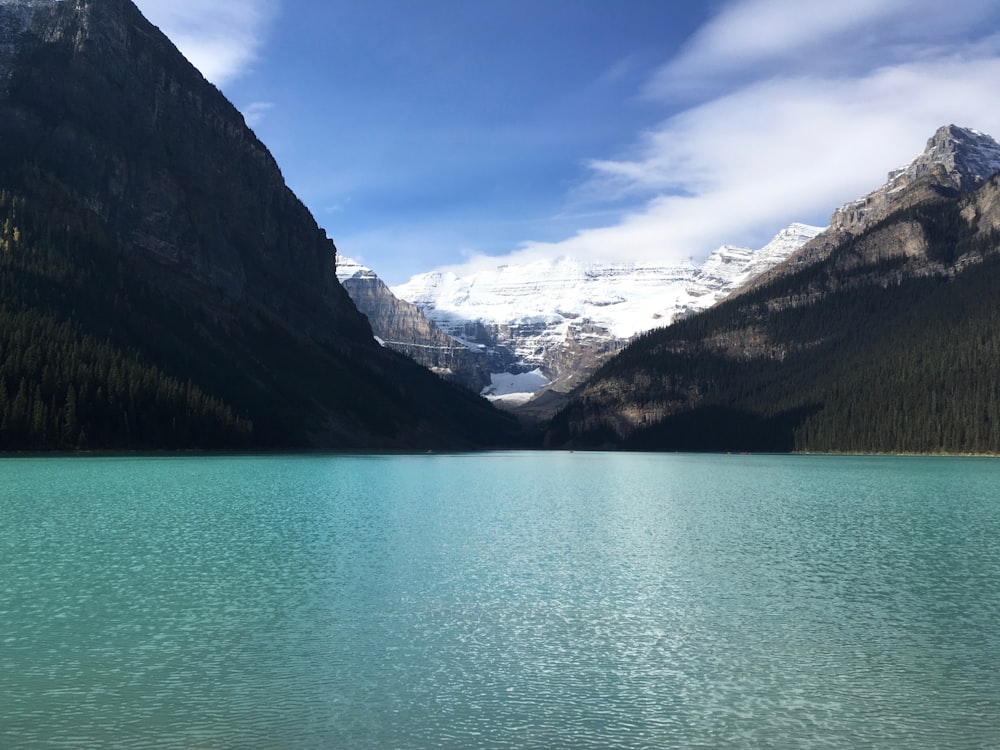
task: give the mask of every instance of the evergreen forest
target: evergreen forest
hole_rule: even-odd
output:
[[[511,437],[516,427],[474,396],[386,350],[358,351],[348,341],[342,350],[317,344],[266,314],[221,298],[204,302],[208,291],[180,278],[169,279],[170,270],[121,244],[106,228],[98,215],[82,206],[51,176],[31,166],[0,176],[0,282],[0,451],[212,449],[276,449],[376,445],[467,441],[468,445]],[[332,432],[328,414],[338,415]]]
[[[584,394],[555,418],[548,437],[550,443],[660,450],[933,453],[1000,453],[1000,253],[1000,235],[995,231],[977,232],[961,215],[958,200],[942,200],[894,214],[874,229],[880,230],[902,221],[919,222],[928,241],[927,256],[938,264],[969,258],[963,266],[915,274],[906,271],[907,258],[895,257],[841,270],[862,238],[847,243],[827,258],[668,327],[645,334],[599,371]],[[614,424],[607,416],[626,408],[661,416],[628,430]]]

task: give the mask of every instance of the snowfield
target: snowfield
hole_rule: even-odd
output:
[[[699,266],[690,261],[664,266],[628,263],[594,264],[567,257],[522,264],[507,264],[464,276],[446,271],[436,271],[418,275],[391,289],[395,295],[416,305],[445,332],[459,336],[471,322],[518,328],[546,328],[538,343],[564,341],[570,330],[599,329],[614,338],[628,339],[639,333],[670,324],[677,316],[710,306],[759,273],[774,266],[823,230],[817,227],[794,223],[760,251],[725,245],[714,252]]]

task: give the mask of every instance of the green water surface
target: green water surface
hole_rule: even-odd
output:
[[[0,748],[997,748],[1000,742],[1000,461],[990,459],[721,456],[577,453],[497,453],[479,455],[12,459],[0,460]]]

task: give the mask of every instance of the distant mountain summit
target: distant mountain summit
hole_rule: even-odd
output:
[[[991,136],[971,129],[949,125],[941,127],[928,141],[925,150],[908,164],[890,172],[886,183],[878,189],[838,209],[831,218],[831,228],[837,231],[858,231],[883,218],[891,211],[923,198],[927,190],[941,194],[954,194],[968,192],[978,187],[1000,170],[1000,145]]]
[[[890,175],[885,185],[836,211],[830,228],[718,305],[665,329],[649,332],[603,366],[552,423],[547,439],[552,446],[619,446],[656,450],[1000,453],[1000,249],[1000,147],[988,135],[949,125],[932,136],[923,154]]]
[[[797,223],[779,233],[767,246],[757,251],[726,245],[711,253],[700,266],[690,261],[672,264],[640,263],[590,263],[567,257],[501,266],[465,275],[439,271],[417,275],[404,284],[392,288],[393,294],[417,306],[440,330],[481,352],[488,361],[489,380],[482,384],[488,397],[519,404],[544,391],[548,404],[541,413],[553,407],[552,394],[566,394],[581,384],[599,365],[620,350],[631,337],[715,304],[735,289],[788,256],[822,229]]]
[[[961,192],[967,192],[980,186],[1000,170],[1000,145],[990,135],[968,128],[959,127],[953,124],[940,128],[928,141],[925,151],[909,164],[890,175],[889,182],[890,190],[904,188],[926,174],[936,171],[938,167],[943,167],[948,178]]]
[[[1000,170],[1000,145],[991,136],[969,128],[948,125],[939,128],[927,142],[925,150],[907,164],[890,172],[885,183],[875,190],[838,208],[833,212],[828,229],[801,247],[784,261],[758,276],[747,288],[755,288],[778,276],[786,274],[825,258],[849,239],[872,229],[891,215],[939,198],[965,194],[981,186]]]

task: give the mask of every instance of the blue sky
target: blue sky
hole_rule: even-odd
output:
[[[234,0],[206,10],[202,0],[140,0],[137,4],[238,107],[277,160],[288,183],[346,255],[362,260],[392,285],[434,268],[572,255],[585,259],[660,262],[703,257],[723,242],[758,247],[791,221],[824,224],[834,208],[882,184],[888,171],[918,154],[937,126],[953,123],[1000,135],[1000,7],[992,0],[741,0],[696,3],[653,0]]]

